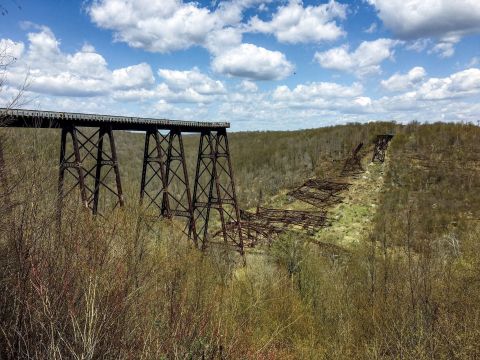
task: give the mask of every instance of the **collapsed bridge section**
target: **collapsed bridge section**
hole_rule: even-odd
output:
[[[318,179],[309,179],[301,186],[287,193],[287,195],[294,197],[298,200],[300,200],[320,208],[324,208],[341,202],[343,198],[340,193],[348,189],[350,185],[349,183]]]
[[[216,211],[225,242],[232,242],[243,255],[243,243],[239,210],[235,190],[235,186],[226,129],[230,127],[229,122],[198,122],[121,116],[0,108],[0,126],[23,128],[53,128],[61,129],[58,187],[58,206],[60,219],[65,198],[76,191],[83,206],[94,214],[99,213],[100,190],[113,196],[113,207],[123,206],[125,202],[114,134],[115,131],[138,131],[145,132],[145,140],[140,192],[140,201],[145,207],[154,209],[158,216],[166,218],[179,217],[186,220],[185,232],[198,247],[205,248],[209,235],[209,225],[213,224],[212,210]],[[200,144],[197,156],[197,164],[192,196],[187,169],[182,135],[186,133],[196,133],[200,135]],[[227,224],[235,223],[235,231],[227,231]],[[70,186],[66,187],[66,178],[70,179]]]

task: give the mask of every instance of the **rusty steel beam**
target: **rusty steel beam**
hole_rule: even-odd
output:
[[[265,208],[259,208],[259,212],[252,214],[254,220],[261,220],[269,222],[271,224],[281,224],[284,226],[294,225],[302,227],[304,229],[314,230],[323,227],[328,226],[328,219],[325,211],[311,211],[289,210]]]
[[[60,150],[60,160],[58,186],[58,204],[60,217],[64,199],[72,193],[78,188],[83,206],[88,209],[94,214],[99,213],[99,204],[100,190],[105,189],[114,195],[116,201],[113,207],[123,206],[124,202],[120,174],[116,152],[116,148],[112,130],[110,126],[106,125],[99,128],[91,134],[86,133],[74,126],[66,126],[62,128]],[[73,178],[73,183],[66,192],[64,188],[66,176]],[[113,187],[108,183],[107,177],[113,170],[115,178],[115,184]],[[104,139],[107,135],[109,139],[109,151],[105,149]],[[68,138],[71,138],[71,149],[68,145]],[[104,173],[103,168],[108,168]]]
[[[168,135],[162,135],[156,128],[146,132],[145,137],[144,155],[143,162],[141,183],[140,190],[140,202],[147,208],[153,206],[158,209],[160,215],[167,218],[171,217],[170,208],[168,202],[168,189],[166,173],[166,160],[168,149]],[[147,201],[145,204],[145,198],[148,198]]]
[[[317,207],[322,208],[335,204],[339,203],[344,199],[335,192],[316,191],[308,187],[301,187],[287,193],[287,195],[294,197],[299,200],[303,201]]]
[[[79,188],[82,205],[88,207],[84,173],[85,171],[82,165],[82,160],[80,155],[76,128],[72,126],[65,126],[62,130],[61,136],[60,155],[58,190],[59,210],[63,209],[63,199],[69,194],[78,186]],[[70,174],[76,179],[74,184],[65,194],[64,189],[65,175]],[[67,157],[67,136],[71,136],[73,151]]]
[[[345,182],[336,182],[327,180],[315,179],[309,179],[301,186],[287,193],[288,195],[317,207],[322,208],[341,202],[344,198],[339,195],[342,191],[349,189],[350,184]]]
[[[86,127],[98,128],[109,124],[113,130],[123,130],[146,131],[156,128],[163,130],[177,130],[183,132],[190,132],[199,133],[205,130],[215,131],[230,127],[229,122],[206,122],[160,119],[133,117],[108,115],[77,113],[45,111],[18,109],[12,109],[0,108],[0,113],[2,122],[2,126],[11,127],[34,128],[62,128],[67,126]]]
[[[193,218],[193,209],[189,181],[186,164],[182,135],[180,131],[174,130],[165,135],[156,130],[146,131],[140,195],[140,202],[144,204],[144,199],[148,197],[148,202],[145,203],[146,208],[153,207],[158,211],[158,215],[166,218],[181,217],[186,219],[186,226],[183,230],[185,234],[190,236],[197,246],[197,235]]]
[[[337,193],[348,189],[352,184],[345,182],[341,182],[326,180],[319,179],[313,178],[315,179],[309,179],[302,185],[305,187],[327,192],[333,193]]]
[[[215,132],[211,131],[203,131],[200,137],[193,196],[194,220],[196,233],[202,249],[206,248],[207,244],[212,236],[209,232],[210,223],[218,221],[220,226],[224,242],[234,244],[243,257],[244,247],[240,219],[240,213],[237,202],[233,172],[230,156],[227,134],[225,128]],[[212,209],[217,211],[218,218],[212,218]],[[233,224],[232,231],[228,231],[227,224]]]
[[[374,142],[374,150],[372,160],[372,162],[376,162],[383,163],[385,159],[385,154],[388,147],[389,142],[391,141],[394,135],[390,134],[381,134],[376,136],[376,138]]]
[[[249,220],[241,220],[241,230],[243,238],[245,248],[253,248],[261,244],[271,245],[272,242],[276,236],[285,230],[282,228],[276,227],[268,223],[256,222]],[[226,224],[227,231],[232,232],[236,231],[237,224],[234,222]],[[223,235],[222,230],[218,230],[217,232],[212,235],[212,238]]]
[[[329,225],[328,220],[324,211],[302,211],[264,208],[258,207],[257,212],[253,213],[241,210],[240,228],[244,239],[244,246],[247,248],[253,248],[259,245],[271,245],[272,241],[279,235],[289,230],[301,230],[314,231]],[[236,231],[237,222],[231,222],[226,224],[227,231],[231,232]],[[219,230],[211,237],[219,236],[223,233]]]

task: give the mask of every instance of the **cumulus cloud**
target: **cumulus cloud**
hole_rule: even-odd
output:
[[[212,63],[212,68],[219,73],[256,80],[272,80],[283,79],[293,72],[294,66],[286,59],[285,55],[278,51],[273,51],[251,44],[246,43],[229,50],[221,54],[214,59]]]
[[[291,43],[306,42],[317,42],[327,40],[334,40],[344,35],[342,28],[336,23],[337,19],[345,19],[347,6],[332,0],[326,4],[304,7],[301,0],[291,0],[287,5],[279,7],[270,21],[264,21],[254,16],[246,26],[242,23],[244,10],[255,5],[264,4],[265,1],[249,0],[236,0],[220,2],[214,11],[195,2],[185,2],[177,0],[97,0],[87,9],[93,22],[100,27],[114,31],[116,41],[123,41],[134,47],[162,53],[185,49],[195,45],[206,47],[209,51],[217,52],[223,42],[236,43],[241,35],[239,28],[249,32],[273,33],[279,41]]]
[[[480,2],[475,0],[368,0],[370,4],[374,6],[385,26],[394,32],[399,38],[413,40],[420,38],[428,38],[433,37],[439,39],[438,43],[430,51],[437,53],[442,57],[449,57],[453,55],[455,45],[463,35],[471,33],[476,33],[480,32]]]
[[[471,68],[453,74],[444,78],[431,78],[420,86],[416,93],[416,98],[424,100],[442,100],[454,98],[466,97],[480,94],[480,69],[476,68]]]
[[[380,64],[387,59],[392,59],[394,54],[393,48],[400,43],[394,40],[381,38],[373,41],[363,41],[353,52],[349,52],[349,47],[346,45],[330,49],[324,52],[316,52],[314,58],[322,67],[330,69],[354,73],[358,76],[362,76],[380,72]]]
[[[372,100],[370,97],[360,96],[362,97],[357,97],[354,101],[355,104],[360,106],[361,107],[370,107],[372,104]]]
[[[349,98],[359,96],[363,91],[363,86],[359,83],[355,83],[350,86],[341,85],[336,83],[328,82],[318,82],[314,83],[297,85],[292,91],[286,85],[278,86],[273,93],[272,97],[276,100],[284,100],[307,101],[318,99],[331,98]]]
[[[434,45],[430,51],[430,53],[438,53],[441,58],[447,58],[453,56],[455,51],[455,45],[461,40],[459,36],[450,36],[440,39],[438,43]]]
[[[409,72],[405,74],[401,74],[397,73],[393,75],[389,78],[381,81],[382,87],[389,91],[393,92],[404,91],[412,88],[416,85],[420,83],[426,76],[426,70],[422,67],[413,67]]]
[[[461,99],[470,100],[480,95],[480,69],[476,68],[470,68],[450,75],[443,78],[433,78],[425,79],[421,82],[417,84],[413,90],[404,92],[391,97],[385,96],[376,101],[377,108],[386,113],[393,111],[417,111],[419,118],[425,121],[450,119],[451,120],[459,118],[451,110],[458,112],[471,108],[471,105],[461,102]],[[450,110],[448,115],[443,112],[443,118],[435,118],[435,116],[440,110],[447,106]],[[472,116],[469,120],[475,120]]]
[[[203,6],[196,2],[186,2],[179,0],[96,0],[88,7],[88,12],[92,21],[99,27],[113,31],[115,40],[125,42],[131,47],[144,49],[154,52],[166,53],[189,48],[193,46],[202,46],[215,53],[223,48],[238,45],[241,41],[242,36],[241,23],[245,9],[265,2],[257,0],[237,0],[220,2],[214,10]]]
[[[121,101],[132,101],[143,102],[152,100],[163,103],[197,103],[202,104],[211,103],[217,100],[218,96],[227,94],[227,90],[221,81],[212,79],[197,68],[183,71],[170,69],[158,69],[158,75],[165,81],[152,88],[146,89],[131,89],[120,91],[115,91],[113,95],[116,100]]]
[[[194,3],[186,3],[176,0],[100,0],[92,3],[88,11],[93,22],[103,28],[113,30],[117,41],[126,42],[129,46],[163,53],[178,50],[185,49],[194,45],[200,45],[204,43],[208,34],[212,31],[223,27],[228,18],[228,14],[218,14],[212,13],[206,8],[199,7]]]
[[[367,0],[378,10],[378,15],[385,25],[397,35],[406,39],[411,39],[434,36],[441,37],[453,34],[462,34],[480,31],[480,2],[476,0],[458,0],[454,1],[450,0]]]
[[[210,103],[216,100],[216,96],[211,96],[208,94],[204,94],[200,93],[191,87],[187,87],[183,89],[173,89],[166,84],[162,83],[157,86],[154,92],[154,98],[162,100],[172,103]]]
[[[279,51],[272,51],[250,44],[242,44],[243,32],[255,30],[242,24],[244,9],[270,1],[248,0],[221,1],[213,10],[194,2],[185,2],[178,0],[95,0],[87,10],[91,19],[97,26],[114,31],[114,40],[125,42],[131,47],[144,49],[148,51],[164,53],[187,49],[193,46],[200,46],[205,48],[213,55],[212,68],[221,73],[254,79],[281,79],[288,75],[293,67]],[[284,10],[282,6],[274,23],[283,28],[278,30],[279,37],[288,41],[296,39],[300,41],[322,37],[326,38],[335,38],[344,33],[336,25],[328,19],[345,17],[345,7],[333,1],[326,5],[303,8],[300,2],[292,1]],[[290,19],[282,19],[284,11],[295,9],[297,15]],[[252,65],[246,64],[246,56],[254,56]],[[256,18],[256,22],[260,24],[260,20]]]
[[[214,80],[208,76],[200,72],[198,68],[194,67],[192,70],[182,71],[167,69],[158,69],[158,75],[162,77],[171,89],[176,90],[184,90],[191,89],[200,94],[207,95],[224,94],[226,90],[222,82],[218,80]]]
[[[368,97],[362,96],[363,88],[360,83],[354,83],[350,85],[346,85],[330,82],[316,82],[314,83],[300,84],[291,89],[287,86],[283,85],[276,88],[271,97],[279,112],[286,108],[313,109],[321,109],[338,112],[343,114],[362,113],[370,110],[373,101]]]
[[[28,73],[28,90],[32,93],[68,97],[84,97],[101,96],[108,97],[114,101],[129,102],[166,101],[172,103],[212,103],[218,96],[226,94],[227,90],[221,81],[213,79],[196,68],[184,71],[169,69],[159,69],[158,74],[165,82],[155,85],[155,77],[149,64],[142,63],[111,70],[105,58],[96,52],[92,45],[87,44],[83,46],[81,50],[71,54],[65,53],[60,50],[60,43],[50,29],[43,27],[38,27],[39,31],[28,33],[29,44],[16,43],[8,39],[0,39],[0,44],[9,49],[9,53],[19,57],[19,61],[8,67],[7,82],[10,86],[17,87],[22,85]]]
[[[407,45],[405,46],[407,50],[409,50],[417,52],[421,52],[425,50],[431,43],[431,41],[430,39],[422,38],[420,39],[418,39],[412,42],[407,43]]]
[[[235,47],[241,44],[242,40],[242,33],[240,29],[231,27],[230,27],[210,32],[206,37],[205,42],[205,47],[213,54],[219,54],[223,52],[228,49]]]
[[[113,70],[112,74],[113,86],[117,89],[140,88],[146,88],[154,84],[155,79],[150,66],[145,63],[141,63],[141,64],[130,66],[124,68]]]
[[[251,19],[249,23],[249,30],[257,32],[274,34],[278,41],[288,43],[303,43],[329,41],[335,40],[345,35],[343,29],[336,23],[336,19],[345,19],[347,6],[339,3],[333,0],[326,4],[303,7],[302,1],[298,0],[290,0],[288,4],[279,8],[270,21],[263,21],[256,16]]]
[[[126,90],[118,90],[112,93],[112,97],[114,100],[122,102],[142,102],[149,101],[155,98],[156,94],[155,89],[128,89]]]
[[[364,95],[362,86],[358,83],[347,85],[332,83],[320,83],[300,84],[292,89],[286,86],[278,86],[273,93],[268,108],[283,114],[290,112],[294,109],[303,114],[307,112],[316,115],[331,116],[335,114],[340,119],[344,116],[348,116],[349,120],[358,119],[368,120],[387,117],[392,120],[407,121],[414,119],[422,121],[437,121],[442,120],[457,121],[476,120],[479,114],[474,112],[474,108],[479,108],[470,100],[479,98],[480,92],[480,69],[472,68],[458,72],[444,78],[427,78],[423,68],[415,67],[406,74],[396,74],[389,79],[388,85],[400,93],[393,96],[384,96],[377,99]]]
[[[252,81],[248,80],[244,80],[240,83],[239,88],[240,90],[244,92],[251,92],[253,93],[258,91],[258,86]]]
[[[5,66],[9,64],[22,56],[24,49],[24,44],[21,42],[15,42],[9,39],[0,39],[0,67]]]
[[[84,46],[81,50],[72,54],[65,54],[60,49],[60,43],[50,29],[40,26],[39,31],[29,33],[27,37],[29,41],[27,47],[22,43],[15,43],[14,52],[19,60],[8,69],[7,79],[9,84],[15,86],[21,86],[28,74],[29,90],[34,92],[62,96],[95,96],[108,93],[116,89],[138,88],[151,86],[154,82],[154,78],[150,66],[144,63],[110,71],[106,60],[89,45]],[[10,44],[12,40],[2,39],[1,43]]]
[[[480,72],[476,59],[472,60],[469,68],[444,77],[428,78],[424,67],[415,67],[405,73],[396,73],[380,82],[383,88],[396,93],[378,98],[367,92],[360,83],[311,82],[288,85],[280,84],[272,90],[261,90],[252,79],[273,79],[287,76],[294,69],[283,54],[248,44],[237,44],[213,54],[212,70],[225,74],[246,77],[241,81],[218,81],[212,73],[207,73],[196,67],[185,70],[160,68],[154,74],[148,64],[142,63],[114,69],[92,45],[86,44],[79,50],[69,53],[62,51],[60,42],[48,28],[41,27],[28,34],[26,43],[6,39],[0,40],[0,45],[6,44],[19,60],[8,68],[8,84],[0,93],[0,101],[5,102],[13,93],[11,86],[22,83],[26,73],[30,68],[30,94],[35,95],[34,107],[64,111],[76,111],[168,117],[186,119],[231,120],[235,130],[312,127],[350,121],[369,121],[377,119],[392,119],[400,121],[473,120],[478,119],[480,92]],[[337,69],[360,75],[379,71],[381,62],[391,57],[397,41],[380,38],[380,43],[368,42],[351,51],[342,46],[337,60],[327,57],[322,59],[326,65],[336,63]],[[95,101],[86,97],[96,96]],[[221,16],[233,18],[233,14]]]

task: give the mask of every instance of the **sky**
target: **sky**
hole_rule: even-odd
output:
[[[30,109],[93,113],[203,121],[229,121],[233,131],[262,130],[291,130],[367,121],[427,122],[444,121],[477,123],[480,119],[480,0],[360,0],[356,1],[246,0],[211,0],[192,2],[177,0],[0,0],[0,80],[4,80],[0,92],[0,106],[5,106],[25,84],[21,106]]]

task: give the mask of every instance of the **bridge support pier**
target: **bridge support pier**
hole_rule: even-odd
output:
[[[244,256],[244,250],[239,211],[235,189],[234,179],[230,156],[227,134],[225,128],[216,131],[206,130],[201,132],[197,162],[193,197],[194,219],[196,227],[196,235],[202,248],[205,249],[209,240],[209,225],[217,219],[220,224],[225,244],[232,243],[238,247],[240,254]],[[218,219],[212,218],[211,209],[218,210]]]
[[[385,134],[381,135],[377,135],[374,145],[374,151],[372,159],[372,162],[376,162],[383,163],[385,159],[385,154],[389,143],[393,137],[393,135],[389,134]]]
[[[341,176],[345,176],[356,175],[364,171],[363,170],[361,163],[361,159],[360,152],[363,147],[363,142],[360,142],[353,150],[350,157],[345,160],[344,166],[341,173]]]
[[[103,188],[113,194],[116,199],[114,206],[115,207],[124,205],[124,201],[115,143],[112,130],[110,126],[104,126],[100,127],[92,134],[86,134],[74,125],[62,126],[60,153],[60,159],[58,189],[59,211],[61,211],[64,199],[72,193],[77,188],[79,188],[80,196],[83,206],[91,210],[93,214],[98,214],[100,191]],[[65,185],[66,177],[72,177],[73,183],[65,192]],[[114,176],[115,186],[111,187],[108,181],[108,177],[113,170]],[[104,141],[105,136],[108,136],[109,140],[106,148]],[[69,137],[71,141],[71,146],[69,146]],[[109,168],[105,171],[104,172],[104,168]]]
[[[193,220],[193,211],[191,194],[185,158],[182,135],[179,130],[172,130],[166,135],[162,134],[156,129],[146,130],[140,194],[140,201],[147,207],[155,207],[161,217],[170,218],[174,216],[186,218],[186,226],[183,232],[190,236],[197,246],[197,234],[195,230],[195,224]]]

